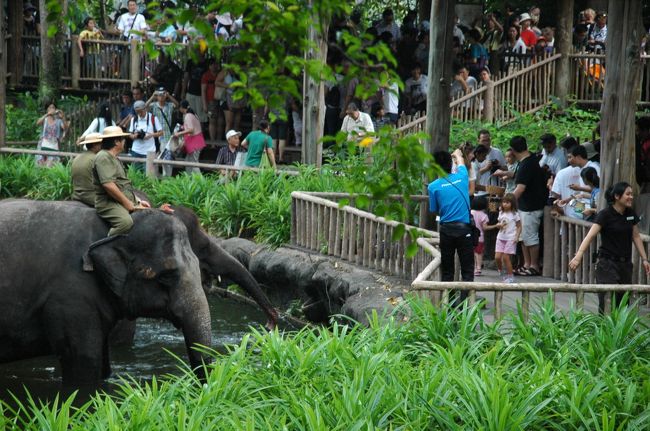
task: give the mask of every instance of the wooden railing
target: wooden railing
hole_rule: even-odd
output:
[[[127,41],[113,39],[86,41],[82,41],[85,56],[81,58],[78,43],[78,36],[74,35],[64,41],[62,79],[64,83],[74,89],[84,88],[103,87],[111,88],[127,86],[135,86],[149,77],[156,66],[158,60],[152,59],[142,43],[135,40]],[[38,78],[41,59],[41,47],[40,36],[32,35],[22,35],[23,62],[22,77],[34,80]],[[176,60],[184,62],[186,58],[186,50],[178,49]],[[160,48],[170,45],[165,43],[157,43],[156,47]]]
[[[583,52],[569,54],[571,61],[571,88],[570,93],[576,103],[593,107],[597,107],[601,104],[604,90],[606,71],[606,54],[588,53]],[[638,109],[645,109],[650,107],[650,55],[645,54],[641,56],[642,65],[641,88],[641,94],[637,104]]]
[[[537,59],[530,65],[515,71],[497,80],[488,82],[474,91],[453,100],[450,104],[452,118],[462,121],[481,121],[491,123],[506,123],[512,121],[522,113],[532,113],[546,106],[549,102],[554,88],[555,76],[555,67],[562,54],[555,54],[546,57]],[[423,131],[427,116],[422,115],[410,122],[402,125],[398,129],[404,135]]]
[[[292,197],[291,245],[301,247],[314,252],[339,258],[363,267],[411,280],[426,268],[436,275],[440,262],[440,253],[434,245],[438,243],[438,233],[415,227],[406,225],[406,230],[414,229],[422,236],[416,240],[418,248],[415,257],[407,258],[406,251],[412,240],[409,234],[394,242],[393,236],[400,223],[383,218],[347,205],[340,206],[335,200],[351,197],[347,194],[330,193],[293,192]]]

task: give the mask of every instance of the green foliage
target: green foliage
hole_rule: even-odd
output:
[[[618,308],[609,316],[590,315],[574,311],[563,314],[553,312],[551,302],[545,302],[526,324],[516,314],[494,324],[484,324],[480,305],[464,309],[436,308],[429,302],[413,300],[402,304],[393,317],[382,319],[372,315],[369,328],[333,322],[329,328],[308,328],[295,333],[263,333],[254,331],[224,354],[202,349],[216,360],[207,367],[207,381],[201,384],[183,362],[180,376],[172,376],[142,384],[125,379],[115,395],[98,394],[82,407],[74,408],[70,398],[41,405],[30,400],[14,409],[1,405],[0,426],[7,430],[66,429],[216,429],[249,430],[257,429],[318,430],[384,429],[405,430],[521,430],[525,429],[566,430],[646,430],[650,421],[650,342],[649,320],[640,317],[634,309]]]
[[[41,129],[35,126],[37,119],[45,112],[39,104],[36,95],[29,92],[15,94],[15,102],[6,105],[6,115],[7,141],[34,141],[38,139],[40,135]]]
[[[546,133],[553,133],[559,141],[566,136],[576,137],[581,142],[591,140],[593,131],[599,120],[599,116],[597,112],[582,110],[573,106],[561,111],[552,105],[533,114],[516,114],[516,120],[505,125],[497,124],[483,124],[479,122],[467,122],[453,121],[450,141],[454,147],[463,142],[468,141],[474,144],[477,142],[477,137],[479,129],[486,129],[490,131],[492,139],[492,145],[504,150],[509,148],[509,141],[513,136],[520,135],[526,138],[531,150],[541,150],[539,143],[539,137]]]

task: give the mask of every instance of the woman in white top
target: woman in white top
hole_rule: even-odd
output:
[[[102,133],[105,127],[110,126],[116,126],[115,122],[112,120],[112,116],[110,108],[108,102],[102,102],[99,107],[97,115],[93,120],[89,126],[77,140],[77,144],[83,141],[89,133]]]

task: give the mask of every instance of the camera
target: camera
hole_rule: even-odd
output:
[[[493,173],[497,170],[499,169],[500,165],[498,160],[496,159],[490,160],[491,166],[490,170],[492,174]]]
[[[143,130],[137,130],[136,133],[136,138],[139,139],[144,139],[146,132]]]

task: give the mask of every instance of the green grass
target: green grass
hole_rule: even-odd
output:
[[[409,301],[390,319],[373,318],[369,328],[336,322],[328,329],[305,329],[296,333],[262,333],[253,331],[225,354],[209,352],[216,360],[209,368],[208,381],[201,385],[184,365],[181,375],[158,379],[146,384],[125,381],[116,395],[100,395],[76,409],[69,398],[42,405],[30,400],[13,411],[5,405],[3,429],[100,430],[158,429],[307,430],[463,430],[472,429],[495,430],[646,430],[650,425],[650,335],[647,318],[640,318],[633,309],[618,308],[609,317],[579,313],[555,314],[548,302],[525,324],[517,314],[491,325],[483,323],[479,307],[463,310],[439,309],[424,301]]]

